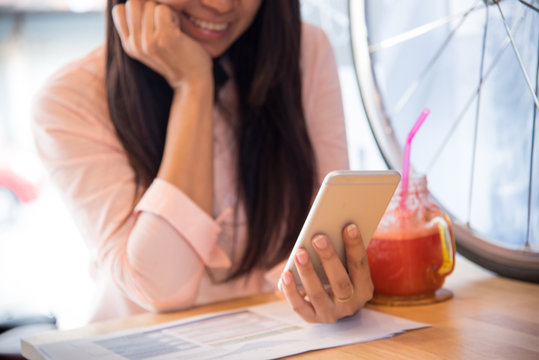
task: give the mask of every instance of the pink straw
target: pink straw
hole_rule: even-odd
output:
[[[431,109],[424,108],[410,131],[407,136],[405,145],[403,153],[402,176],[401,187],[401,197],[400,206],[403,211],[404,209],[408,191],[409,175],[410,151],[411,147],[411,143],[413,138],[429,114]]]

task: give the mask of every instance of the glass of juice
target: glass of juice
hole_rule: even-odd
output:
[[[442,288],[446,276],[453,272],[455,257],[455,244],[450,219],[431,199],[427,187],[426,175],[410,175],[407,191],[403,193],[400,184],[397,189],[367,249],[369,265],[374,288],[374,297],[371,303],[389,305],[409,305],[430,303],[442,301],[452,297],[452,292]]]

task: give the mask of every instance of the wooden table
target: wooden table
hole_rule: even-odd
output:
[[[433,327],[408,332],[386,339],[306,353],[290,357],[296,359],[476,359],[539,359],[539,285],[501,278],[481,268],[459,256],[454,273],[448,277],[444,287],[454,292],[454,299],[437,304],[408,307],[392,307],[367,305],[368,308],[416,321],[428,323]],[[57,341],[103,334],[118,330],[155,324],[210,312],[229,310],[276,300],[277,296],[271,293],[233,301],[219,303],[170,314],[143,314],[89,325],[79,329],[64,331],[52,331],[24,339],[21,344],[22,354],[29,359],[43,359],[33,347],[37,345]]]

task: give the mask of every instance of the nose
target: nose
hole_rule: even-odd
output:
[[[204,5],[217,11],[220,12],[224,13],[230,11],[232,8],[235,0],[201,0],[201,1]]]

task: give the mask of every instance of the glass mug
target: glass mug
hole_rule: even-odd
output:
[[[385,212],[367,249],[369,265],[374,288],[373,304],[399,305],[427,303],[441,301],[452,297],[452,292],[441,288],[447,275],[453,271],[455,260],[455,244],[450,219],[430,198],[425,175],[410,175],[406,197],[401,192],[402,180]]]

